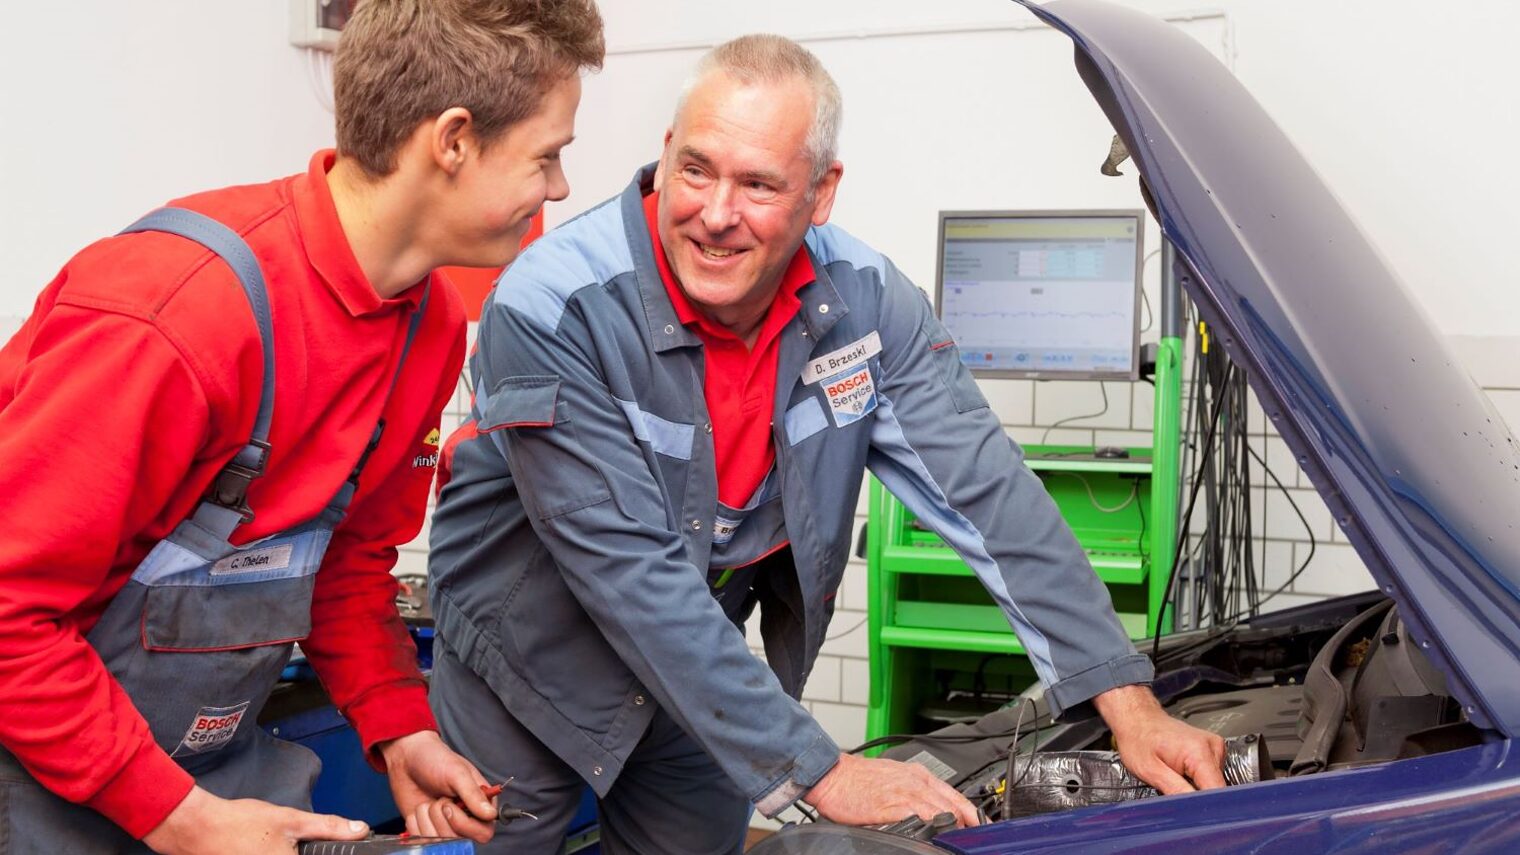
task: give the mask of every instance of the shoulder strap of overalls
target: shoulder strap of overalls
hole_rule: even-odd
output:
[[[254,516],[246,501],[249,484],[264,473],[270,449],[268,440],[274,402],[275,366],[271,313],[262,270],[251,249],[236,232],[210,217],[186,209],[167,207],[152,212],[122,230],[122,234],[155,231],[177,235],[199,243],[223,259],[239,280],[254,314],[262,344],[263,358],[263,375],[260,401],[251,439],[219,473],[195,517],[208,531],[226,541],[236,527]]]

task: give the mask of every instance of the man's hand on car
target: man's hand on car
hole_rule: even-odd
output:
[[[153,851],[167,855],[265,855],[272,853],[295,853],[299,842],[305,840],[362,840],[370,831],[365,823],[336,816],[315,814],[252,799],[223,800],[196,785],[166,818],[142,839]]]
[[[1094,704],[1111,731],[1121,760],[1133,774],[1166,795],[1223,787],[1225,783],[1222,770],[1225,754],[1225,742],[1219,735],[1197,729],[1166,714],[1147,685],[1131,685],[1113,689],[1094,698]]]
[[[843,825],[872,825],[893,823],[914,815],[926,821],[947,811],[955,816],[958,826],[969,827],[980,824],[977,811],[965,797],[920,765],[879,758],[864,758],[842,753],[839,761],[803,798],[825,818]]]

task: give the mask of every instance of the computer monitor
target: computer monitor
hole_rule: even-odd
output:
[[[995,211],[941,212],[939,223],[937,303],[940,318],[957,343],[963,363],[977,376],[1010,378],[1136,380],[1139,376],[1139,315],[1143,214],[1140,210],[1103,210],[1099,211]]]

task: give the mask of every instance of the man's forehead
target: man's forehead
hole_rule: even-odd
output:
[[[715,80],[711,74],[690,91],[672,129],[672,142],[678,155],[709,165],[737,166],[736,161],[747,161],[742,168],[756,171],[789,169],[795,161],[808,162],[807,135],[812,123],[811,94],[801,80],[746,83],[731,78]]]
[[[804,132],[811,124],[814,108],[814,93],[806,81],[800,77],[790,76],[772,80],[743,80],[721,71],[714,71],[700,78],[688,93],[676,118],[676,124],[702,124],[713,121],[743,123],[747,121],[760,121],[774,131],[799,129]]]

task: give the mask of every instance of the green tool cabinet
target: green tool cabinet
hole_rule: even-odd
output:
[[[869,496],[868,547],[870,695],[866,738],[918,731],[933,724],[918,717],[927,704],[945,710],[948,692],[976,706],[978,697],[1018,691],[1038,679],[1005,617],[970,570],[937,536],[918,524],[909,511],[872,478]],[[1111,595],[1122,623],[1136,640],[1154,635],[1175,547],[1179,488],[1181,343],[1164,338],[1158,354],[1153,448],[1129,448],[1130,458],[1094,459],[1091,448],[1067,446],[1025,446],[1026,465],[1042,479]]]

